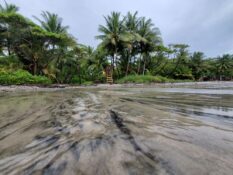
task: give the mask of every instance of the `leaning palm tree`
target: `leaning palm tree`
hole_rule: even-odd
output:
[[[118,54],[123,47],[124,42],[126,42],[130,40],[130,39],[129,35],[125,29],[124,24],[124,20],[126,19],[121,19],[121,14],[117,12],[112,12],[110,16],[103,17],[105,18],[106,26],[100,25],[98,30],[102,34],[95,37],[103,42],[101,44],[103,48],[105,48],[109,53],[112,57],[111,60],[111,64],[114,69],[116,62],[117,64],[117,58]]]
[[[43,19],[42,20],[34,16],[35,19],[39,21],[43,29],[44,29],[49,32],[57,33],[58,34],[67,33],[67,29],[70,27],[66,26],[63,26],[62,23],[63,20],[56,14],[52,13],[45,11],[47,12],[42,12],[42,14],[41,15]]]
[[[174,76],[174,75],[177,70],[182,64],[186,64],[187,66],[188,62],[188,59],[189,55],[188,51],[189,45],[183,44],[171,44],[170,46],[172,47],[174,55],[175,56],[173,60],[175,65],[174,64],[174,68],[168,73],[170,76]]]
[[[5,0],[5,8],[4,6],[0,4],[0,13],[16,13],[19,9],[16,5],[12,4],[8,4]]]

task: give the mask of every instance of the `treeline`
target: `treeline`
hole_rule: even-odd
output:
[[[42,12],[41,17],[34,17],[36,23],[20,14],[16,5],[6,3],[0,6],[0,84],[11,84],[36,83],[39,78],[38,83],[44,83],[41,81],[56,83],[87,83],[94,82],[96,83],[105,82],[105,78],[103,72],[107,67],[111,66],[115,80],[131,75],[139,75],[162,76],[171,79],[196,80],[231,80],[233,75],[233,56],[229,55],[213,58],[206,58],[202,52],[189,53],[187,45],[181,44],[174,44],[167,46],[163,45],[162,38],[159,29],[155,27],[151,19],[147,19],[144,17],[138,17],[138,13],[129,13],[124,16],[119,13],[114,12],[110,15],[105,17],[105,24],[99,26],[99,35],[95,37],[101,41],[96,49],[77,43],[77,41],[68,31],[68,26],[64,26],[60,17],[56,14],[48,12]],[[24,72],[27,71],[36,76],[30,76],[27,81],[23,82],[29,74]],[[21,77],[22,81],[18,81],[16,77]]]
[[[22,69],[29,72],[33,75],[48,77],[53,83],[82,83],[86,81],[95,81],[97,80],[102,81],[103,74],[102,73],[103,69],[101,66],[100,62],[103,63],[98,57],[94,49],[77,43],[76,39],[72,35],[68,33],[68,26],[64,26],[62,23],[62,19],[57,14],[53,14],[49,12],[42,12],[41,17],[33,17],[38,24],[20,14],[18,11],[18,7],[12,4],[7,4],[0,5],[0,82],[10,82],[5,79],[14,79],[18,77],[25,77],[26,73],[20,70],[16,75],[14,72]],[[30,83],[30,81],[24,82],[21,83]]]
[[[110,59],[110,61],[118,77],[123,77],[130,74],[137,75],[145,75],[162,76],[175,79],[192,80],[231,80],[233,75],[233,55],[226,54],[215,58],[206,58],[203,52],[198,52],[190,53],[188,49],[190,46],[183,44],[172,44],[168,46],[163,46],[162,38],[159,29],[155,27],[151,19],[147,19],[144,17],[138,17],[138,13],[129,13],[125,16],[123,16],[119,13],[114,12],[109,16],[105,17],[106,25],[99,25],[99,32],[102,34],[96,37],[102,41],[100,46],[106,50]]]

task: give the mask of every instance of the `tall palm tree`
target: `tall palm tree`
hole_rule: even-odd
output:
[[[42,16],[43,19],[42,20],[34,16],[35,19],[39,21],[43,29],[44,29],[49,32],[60,34],[65,33],[67,33],[67,31],[69,27],[67,26],[63,26],[62,21],[64,20],[57,15],[57,14],[52,13],[45,11],[47,12],[42,12],[41,16]]]
[[[149,53],[153,51],[154,51],[156,45],[160,45],[162,42],[162,40],[160,36],[160,32],[158,28],[154,26],[151,19],[147,19],[144,17],[140,19],[139,24],[138,30],[137,32],[140,36],[140,40],[139,45],[140,55],[138,67],[138,73],[140,73],[142,57],[143,57],[143,63],[144,61],[143,70],[143,76],[145,73],[145,71],[147,59],[149,57]]]
[[[140,41],[140,36],[137,32],[139,25],[140,18],[138,18],[138,12],[133,13],[128,12],[125,18],[125,22],[124,24],[126,29],[132,37],[130,41],[126,43],[126,58],[127,63],[125,76],[127,76],[129,71],[129,67],[131,62],[131,58],[132,56],[137,54],[137,49],[138,51],[137,45],[138,47],[138,41]]]
[[[124,24],[125,18],[121,19],[121,14],[117,12],[112,12],[110,16],[103,17],[105,18],[106,25],[100,25],[98,30],[102,34],[95,37],[103,42],[100,44],[107,50],[112,57],[111,60],[111,64],[113,68],[116,66],[117,58],[118,54],[123,47],[123,43],[128,41],[129,40],[130,40],[129,36],[126,30],[125,29]]]
[[[56,41],[50,41],[47,45],[47,50],[49,50],[50,56],[50,61],[48,59],[48,63],[51,62],[50,67],[54,67],[58,70],[63,70],[64,66],[68,64],[68,62],[72,61],[69,55],[70,51],[77,44],[74,38],[68,34],[68,31],[67,31],[69,27],[63,25],[63,19],[61,18],[56,14],[45,11],[41,13],[42,19],[39,18],[34,16],[35,19],[40,22],[42,29],[43,29],[48,32],[59,35],[61,39],[60,41],[54,40]],[[63,73],[58,71],[56,73],[56,77],[60,77],[60,73],[61,75]],[[46,65],[48,68],[48,64]]]

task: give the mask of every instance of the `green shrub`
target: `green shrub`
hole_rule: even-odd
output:
[[[193,80],[194,79],[192,74],[175,74],[174,77],[175,79],[184,80]]]
[[[80,77],[79,76],[75,76],[72,78],[70,83],[73,84],[81,84],[79,83],[84,81],[81,79],[81,81],[80,81]]]
[[[23,65],[16,56],[12,55],[13,56],[0,56],[0,70],[1,68],[4,69],[11,70],[15,70],[22,69],[23,67]]]
[[[95,84],[91,81],[86,81],[81,84],[84,85],[89,86]]]
[[[24,70],[11,71],[7,71],[2,69],[0,71],[0,84],[3,85],[19,85],[36,84],[41,84],[45,85],[53,83],[51,81],[51,80],[46,77],[42,76],[34,76],[32,75],[28,72]]]

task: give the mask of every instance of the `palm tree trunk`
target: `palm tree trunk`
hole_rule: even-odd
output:
[[[34,61],[33,70],[33,74],[36,75],[37,73],[37,65],[36,61]]]
[[[139,75],[141,67],[141,63],[142,53],[139,58],[138,68],[137,73]]]
[[[119,71],[117,67],[117,48],[115,48],[115,52],[113,56],[113,59],[112,63],[113,69],[112,75],[114,78],[114,72],[116,66],[117,69],[118,74],[119,72]]]
[[[9,33],[8,31],[7,37],[6,41],[7,39],[6,43],[7,41],[7,48],[8,56],[12,55],[11,54],[11,44],[9,40]]]
[[[130,59],[128,59],[127,67],[126,72],[126,76],[128,76],[129,67],[130,63]]]
[[[82,82],[81,69],[81,67],[78,63],[77,68],[77,70],[79,78],[79,83],[81,86]]]
[[[115,54],[112,55],[111,64],[111,65],[114,70],[115,58]]]
[[[145,74],[146,62],[146,58],[144,56],[144,60],[143,71],[143,77]]]
[[[117,57],[117,48],[115,48],[115,51],[113,55],[113,64],[112,62],[113,66],[113,71],[115,68],[115,64]]]
[[[12,55],[11,54],[10,45],[7,46],[8,56]]]
[[[127,62],[126,75],[127,77],[128,75],[128,73],[131,60],[130,54],[126,56],[128,57]]]

